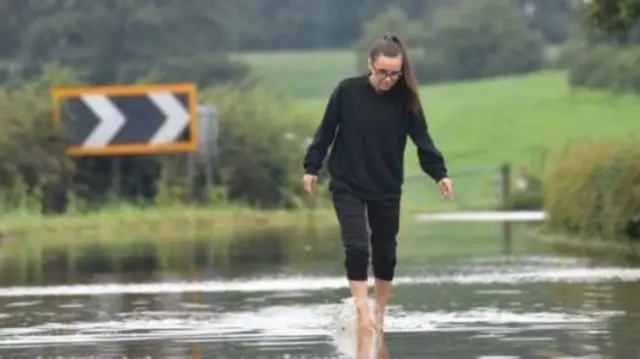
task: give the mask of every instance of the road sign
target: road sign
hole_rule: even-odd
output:
[[[198,142],[197,109],[196,87],[192,84],[168,84],[164,85],[143,85],[67,88],[54,89],[52,95],[53,99],[54,120],[63,122],[71,141],[69,152],[73,155],[82,155],[86,156],[152,154],[171,152],[191,152],[197,150]]]

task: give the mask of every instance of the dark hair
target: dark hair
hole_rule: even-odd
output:
[[[369,53],[369,58],[372,63],[381,55],[385,56],[394,57],[400,55],[402,56],[402,68],[403,74],[399,81],[406,89],[408,91],[410,107],[416,112],[420,110],[421,106],[419,94],[419,87],[418,82],[412,67],[410,58],[405,46],[396,35],[384,35],[382,38],[373,43]]]

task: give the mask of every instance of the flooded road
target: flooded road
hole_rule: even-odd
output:
[[[335,320],[347,292],[342,274],[340,249],[322,238],[305,244],[298,256],[285,251],[288,235],[272,235],[268,238],[253,237],[236,240],[238,247],[221,249],[215,242],[195,241],[112,248],[56,248],[3,258],[0,294],[0,358],[305,358],[350,358],[341,353]],[[556,254],[548,249],[517,243],[509,257],[500,252],[501,238],[477,237],[476,247],[460,246],[454,252],[412,255],[400,256],[399,276],[386,325],[386,344],[393,358],[639,358],[638,333],[640,329],[640,268],[619,262]],[[407,240],[403,246],[415,246],[417,242]],[[225,256],[207,255],[224,251]]]

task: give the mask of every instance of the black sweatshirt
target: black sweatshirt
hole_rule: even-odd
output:
[[[448,175],[442,154],[435,146],[428,132],[423,110],[415,112],[409,107],[405,88],[397,85],[387,92],[376,92],[365,75],[343,79],[331,94],[321,123],[315,134],[304,159],[304,173],[317,175],[321,168],[329,147],[333,144],[329,160],[328,167],[331,178],[330,188],[346,190],[364,200],[383,200],[400,196],[404,177],[404,156],[408,135],[416,145],[421,169],[437,182]]]

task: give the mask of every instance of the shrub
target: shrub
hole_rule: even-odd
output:
[[[531,175],[527,176],[528,187],[524,190],[514,191],[511,196],[507,209],[514,210],[539,210],[543,208],[542,189],[542,185],[541,181],[538,177]]]
[[[640,147],[637,143],[623,144],[601,143],[570,146],[560,153],[552,165],[545,181],[544,201],[546,210],[550,217],[549,224],[550,229],[581,237],[600,238],[613,240],[628,237],[640,215]]]
[[[618,93],[640,93],[640,69],[637,65],[640,61],[640,45],[620,46],[602,43],[596,45],[578,44],[574,43],[566,48],[563,55],[569,71],[569,81],[571,86],[577,88],[581,87],[606,89]]]
[[[225,86],[201,93],[199,97],[202,102],[214,104],[218,110],[220,120],[219,153],[218,171],[221,183],[228,189],[229,199],[243,202],[260,207],[274,207],[279,206],[290,207],[300,205],[303,192],[301,184],[302,167],[301,160],[307,145],[307,137],[311,136],[319,119],[310,118],[307,114],[294,107],[286,97],[275,94],[267,87],[241,84],[236,86]]]
[[[2,131],[0,131],[0,207],[5,211],[19,208],[24,209],[40,210],[40,207],[57,207],[66,201],[65,197],[58,201],[54,200],[59,187],[64,187],[71,179],[74,164],[66,154],[67,141],[60,128],[55,126],[51,118],[50,87],[60,83],[74,83],[76,79],[74,72],[68,68],[52,65],[45,68],[42,77],[33,81],[24,83],[18,88],[11,90],[4,88],[0,89],[0,100]],[[47,202],[58,202],[58,205],[47,206]]]

